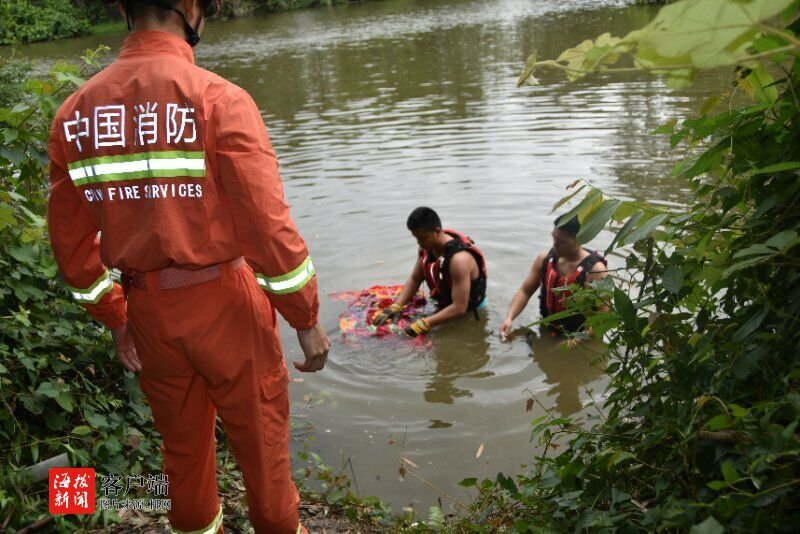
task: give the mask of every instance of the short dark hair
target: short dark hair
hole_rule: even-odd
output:
[[[132,27],[136,19],[145,16],[149,16],[154,18],[160,22],[164,22],[171,15],[170,8],[174,8],[178,2],[177,0],[122,0],[122,4],[125,10],[129,29]],[[106,0],[107,3],[114,3],[116,0]]]
[[[567,233],[572,237],[575,238],[580,230],[580,224],[579,220],[577,216],[572,217],[570,220],[562,224],[561,221],[564,216],[563,214],[555,219],[554,226]]]
[[[407,220],[407,226],[408,230],[413,231],[419,229],[423,229],[429,231],[434,231],[438,228],[442,228],[441,220],[437,213],[432,209],[428,207],[418,207],[412,211]]]

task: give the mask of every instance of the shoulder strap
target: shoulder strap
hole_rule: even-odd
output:
[[[544,259],[542,265],[540,269],[540,283],[544,285],[545,281],[546,275],[549,262],[553,259],[557,264],[558,257],[554,249],[551,248]]]
[[[588,275],[594,265],[600,262],[607,266],[607,260],[601,255],[599,251],[591,251],[585,248],[590,254],[580,262],[579,267],[582,267],[582,270],[575,281],[581,286],[583,286]]]

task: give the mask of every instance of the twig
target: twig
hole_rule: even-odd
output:
[[[698,438],[705,439],[721,443],[738,444],[749,444],[753,442],[752,439],[733,430],[709,431],[704,431],[702,430],[698,432]]]
[[[360,499],[360,493],[359,488],[357,483],[357,479],[355,474],[352,462],[352,457],[348,457],[348,458],[345,464],[347,466],[348,464],[350,468],[353,481],[356,490],[356,494]]]
[[[48,516],[37,521],[17,531],[18,534],[26,534],[37,531],[41,529],[49,524],[54,520],[54,516]]]
[[[430,482],[424,479],[420,476],[416,474],[412,471],[407,469],[405,473],[409,474],[420,482],[428,486],[436,491],[441,495],[449,499],[454,503],[458,505],[466,511],[470,512],[469,508],[457,499],[451,496]]]

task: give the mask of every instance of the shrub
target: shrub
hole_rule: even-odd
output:
[[[77,8],[68,0],[46,0],[35,2],[28,0],[4,0],[0,5],[0,44],[24,43],[83,35],[89,33],[89,19],[85,12]]]

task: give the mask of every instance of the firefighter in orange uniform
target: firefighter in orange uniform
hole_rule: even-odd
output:
[[[306,361],[293,363],[302,372],[322,370],[331,344],[317,320],[319,302],[314,268],[305,244],[290,217],[273,151],[258,109],[247,92],[220,77],[195,66],[192,47],[197,44],[206,18],[219,10],[219,0],[120,0],[117,4],[132,29],[117,59],[68,98],[57,113],[50,135],[51,189],[48,218],[53,250],[72,296],[111,331],[118,355],[127,370],[141,371],[140,382],[152,409],[155,424],[163,438],[162,449],[172,508],[168,515],[174,532],[222,532],[222,516],[215,473],[214,423],[218,412],[244,476],[251,523],[258,533],[304,532],[298,521],[298,496],[290,476],[288,374],[282,354],[275,309],[295,328]],[[107,268],[119,269],[127,291],[111,280]]]

